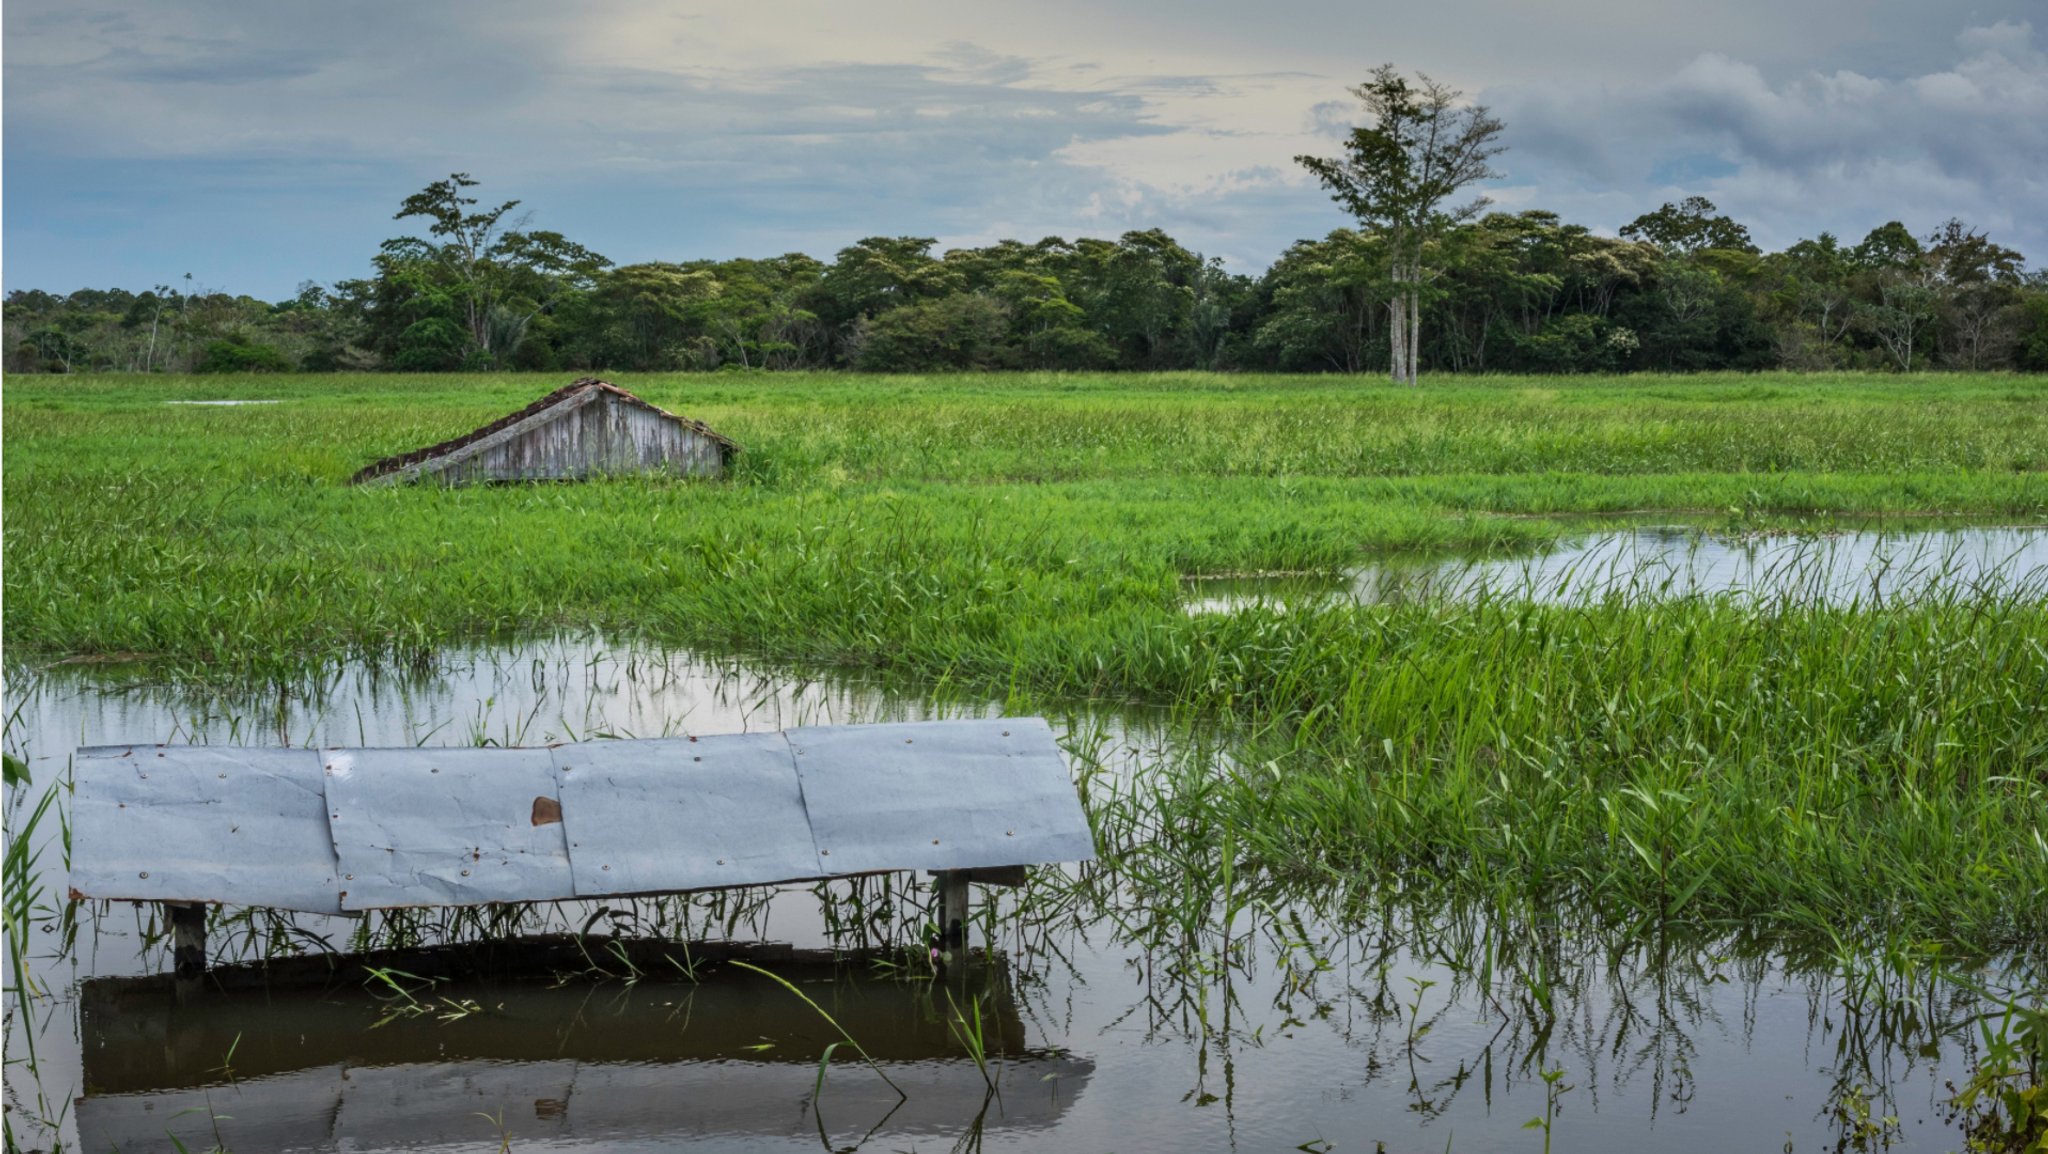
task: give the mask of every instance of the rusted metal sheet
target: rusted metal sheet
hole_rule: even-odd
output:
[[[633,741],[602,741],[559,746],[553,752],[576,892],[583,897],[692,890],[813,878],[830,871],[821,869],[789,745],[781,732]]]
[[[76,848],[70,872],[73,892],[97,898],[173,901],[220,901],[322,913],[341,912],[336,857],[330,836],[319,759],[311,750],[160,745],[92,747],[79,752],[74,763],[73,837]]]
[[[342,873],[341,906],[346,910],[569,899],[575,895],[562,821],[547,819],[550,805],[560,814],[553,759],[547,749],[468,748],[324,750],[321,759],[333,843]]]
[[[788,731],[822,867],[835,874],[912,869],[945,870],[1093,859],[1092,836],[1049,726],[1040,718],[1019,718],[902,724],[807,727]]]

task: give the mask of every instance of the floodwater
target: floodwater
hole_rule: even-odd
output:
[[[912,964],[755,954],[817,1003],[736,964],[558,967],[442,983],[343,974],[312,987],[176,990],[147,908],[83,905],[64,923],[62,846],[50,824],[37,828],[42,896],[25,948],[38,997],[8,996],[7,1126],[24,1150],[301,1150],[1038,1150],[1542,1150],[1542,1134],[1524,1125],[1550,1112],[1557,1150],[1837,1150],[1846,1103],[1866,1099],[1898,1151],[1960,1147],[1944,1117],[1945,1081],[1962,1077],[1971,996],[1909,968],[1795,962],[1714,941],[1598,949],[1539,927],[1495,927],[1479,917],[1383,915],[1362,924],[1335,919],[1314,900],[1181,922],[1139,893],[1090,889],[1079,872],[1039,879],[1021,891],[989,891],[976,962],[940,979]],[[10,673],[6,747],[28,759],[36,784],[8,792],[13,829],[83,744],[160,740],[258,744],[509,744],[1001,713],[1000,701],[936,703],[859,682],[799,678],[671,651],[581,637],[477,651],[405,677],[350,666],[296,692],[257,694],[151,682],[143,672],[85,666]],[[638,902],[534,907],[512,927],[527,935],[609,927],[645,939],[787,943],[801,951],[914,943],[930,893],[907,876]],[[475,938],[477,923],[439,915],[404,921],[247,917],[216,923],[210,940],[217,965],[366,944],[426,946]],[[1132,775],[1189,746],[1159,718],[1075,712],[1050,717],[1077,775]],[[832,1021],[868,1051],[866,1066]]]
[[[1437,598],[1468,600],[1483,596],[1521,598],[1554,603],[1589,602],[1612,596],[1634,599],[1726,595],[1773,601],[1836,604],[1896,602],[1929,596],[2020,589],[2039,595],[2048,585],[2048,527],[1962,528],[1906,531],[1862,529],[1827,534],[1717,535],[1686,527],[1624,529],[1575,537],[1538,552],[1505,556],[1391,559],[1355,568],[1339,577],[1283,576],[1204,579],[1190,582],[1188,607],[1191,612],[1220,612],[1248,606],[1334,603],[1381,604]]]

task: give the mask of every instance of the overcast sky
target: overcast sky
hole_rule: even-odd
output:
[[[818,3],[298,2],[7,0],[4,11],[4,271],[6,288],[146,287],[192,274],[200,285],[269,297],[289,295],[300,281],[362,276],[402,197],[452,170],[480,177],[485,195],[522,198],[534,227],[557,229],[620,262],[808,252],[821,256],[868,234],[936,236],[945,245],[1158,227],[1243,271],[1261,270],[1288,244],[1345,222],[1290,161],[1297,152],[1331,152],[1353,109],[1345,90],[1380,61],[1426,71],[1492,105],[1509,127],[1495,198],[1504,208],[1546,207],[1607,233],[1665,200],[1701,193],[1744,221],[1767,247],[1829,228],[1851,240],[1895,217],[1920,234],[1957,215],[2048,264],[2048,0],[1548,0],[1436,0],[1428,5],[1351,0],[1079,0]]]

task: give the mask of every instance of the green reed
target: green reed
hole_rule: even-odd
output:
[[[0,872],[5,897],[0,903],[7,955],[6,1009],[0,1020],[10,1040],[18,1027],[22,1041],[20,1052],[7,1054],[7,1066],[21,1065],[34,1089],[17,1100],[28,1110],[8,1109],[3,1137],[8,1151],[16,1149],[18,1121],[25,1126],[62,1121],[70,1106],[68,1099],[50,1097],[42,1085],[38,1036],[53,1010],[54,992],[38,977],[30,951],[39,929],[52,932],[45,940],[68,952],[76,941],[76,906],[49,892],[45,872],[68,867],[70,840],[67,809],[59,798],[68,792],[68,779],[49,782],[32,804],[27,768],[9,754],[10,780],[6,809],[8,837]],[[44,854],[54,845],[66,859],[62,863],[45,862]],[[50,821],[58,824],[53,838],[47,828]]]

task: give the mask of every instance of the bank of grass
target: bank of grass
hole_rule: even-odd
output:
[[[1759,607],[1712,599],[1545,608],[1512,599],[1188,617],[1178,579],[1189,572],[1335,568],[1379,550],[1477,548],[1544,541],[1587,514],[1680,512],[1808,527],[1868,516],[2048,521],[2048,382],[2017,378],[1778,378],[1440,381],[1415,392],[1319,378],[1016,376],[881,380],[837,377],[661,378],[620,382],[731,434],[749,449],[729,482],[352,490],[341,482],[366,460],[462,432],[559,382],[500,378],[10,381],[6,398],[6,639],[13,657],[150,654],[166,664],[271,673],[344,656],[408,661],[447,643],[587,625],[809,664],[884,668],[926,684],[1149,703],[1222,722],[1234,736],[1229,759],[1097,801],[1119,867],[1137,879],[1178,862],[1337,886],[1396,885],[1529,903],[1566,902],[1602,917],[1918,936],[1991,950],[2048,938],[2048,598],[2037,582],[1881,608]],[[277,406],[186,408],[160,402],[233,393],[285,400]]]
[[[1061,579],[1061,600],[1111,598],[1162,609],[1179,573],[1338,567],[1376,550],[1475,548],[1549,540],[1574,516],[1667,509],[1784,523],[1937,514],[2007,521],[2048,519],[2048,381],[2007,377],[1773,377],[1453,380],[1410,391],[1352,378],[1040,375],[880,378],[813,376],[621,378],[654,401],[707,420],[747,445],[734,480],[720,485],[634,482],[458,491],[349,489],[342,482],[365,462],[465,431],[559,383],[557,377],[12,378],[5,393],[6,644],[52,656],[137,652],[227,666],[342,655],[391,656],[446,642],[576,625],[671,629],[656,605],[680,584],[709,580],[696,554],[754,540],[764,549],[802,546],[811,531],[915,519],[936,542],[993,531],[1031,543],[1006,564],[1005,580]],[[207,407],[164,404],[191,399],[280,400],[275,406]],[[769,633],[754,642],[802,647],[804,638]]]
[[[1909,606],[1834,607],[1695,598],[1554,606],[1513,598],[1188,616],[1144,580],[1062,573],[1031,534],[993,531],[950,539],[907,513],[774,542],[730,541],[701,551],[708,580],[677,590],[666,603],[674,619],[718,623],[714,645],[773,638],[777,655],[813,662],[861,662],[1034,696],[1160,703],[1235,723],[1226,761],[1196,755],[1131,791],[1100,783],[1096,809],[1113,862],[1138,878],[1254,876],[1361,893],[1392,886],[1419,895],[1531,900],[1616,924],[1684,919],[1769,933],[1825,930],[1860,942],[1897,935],[1990,949],[2048,941],[2048,575],[1942,590]]]

